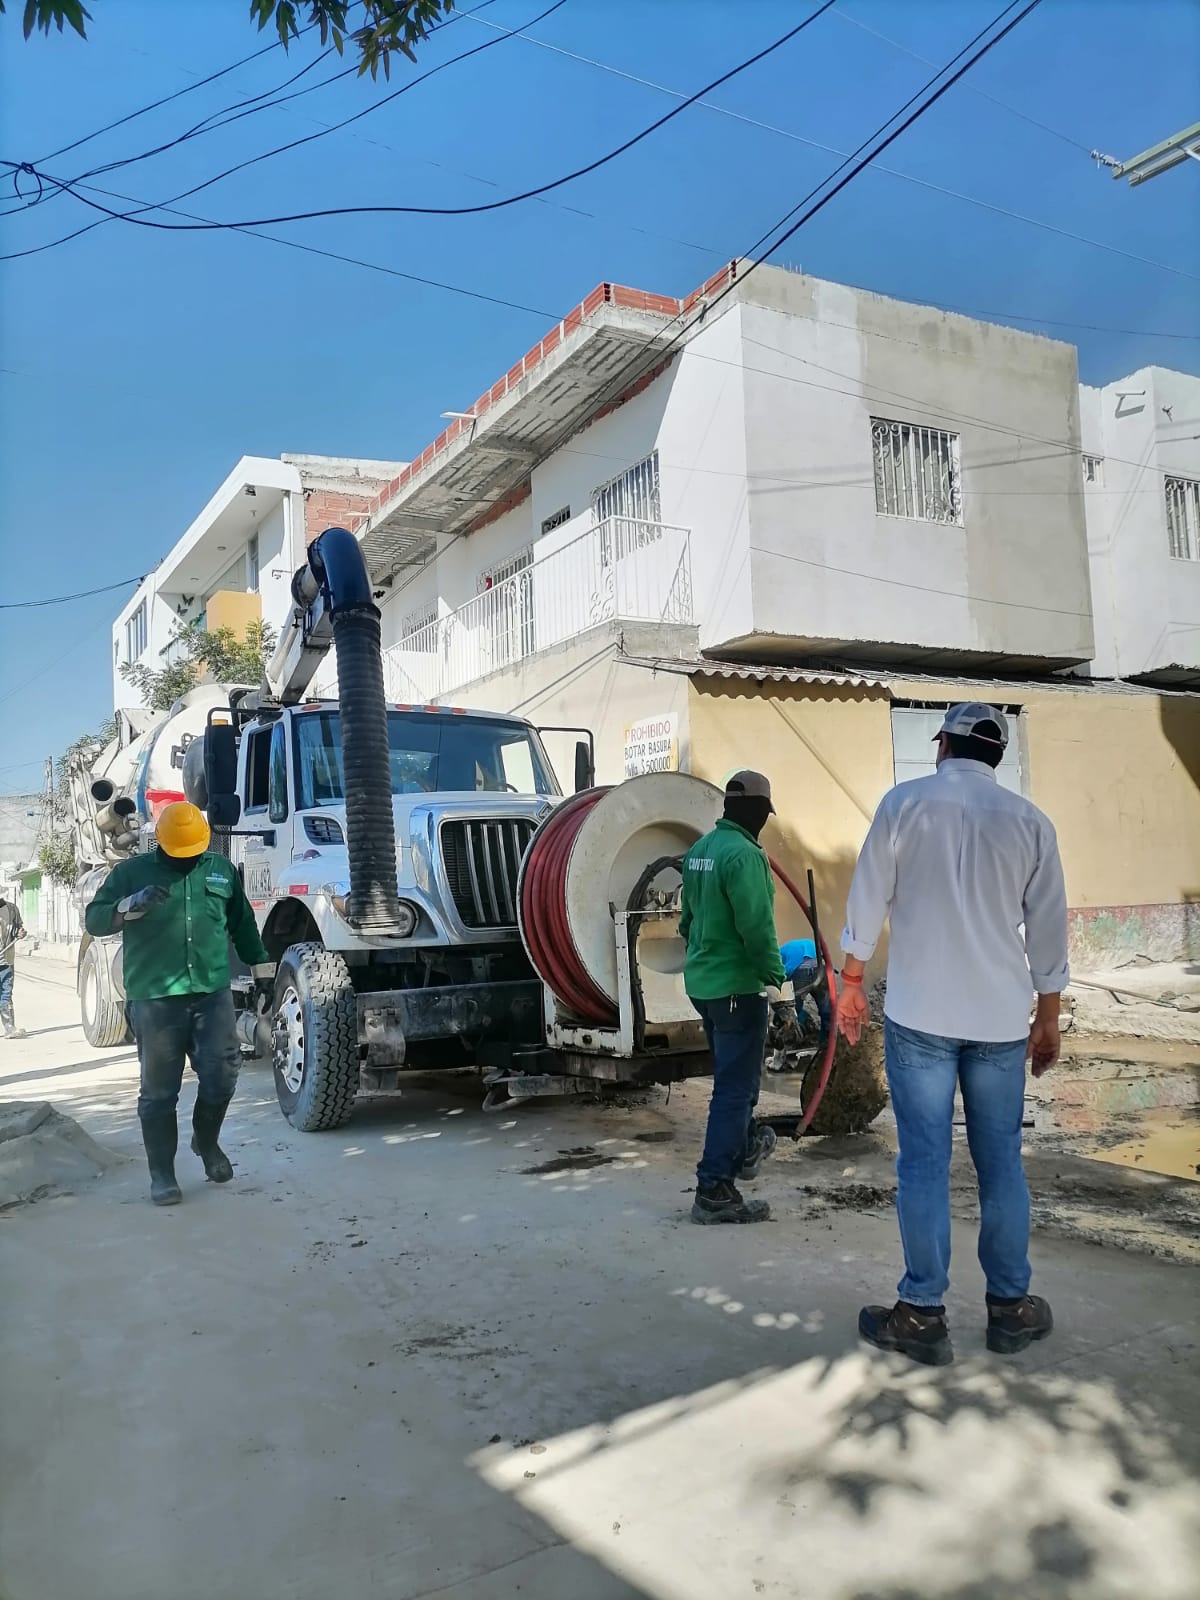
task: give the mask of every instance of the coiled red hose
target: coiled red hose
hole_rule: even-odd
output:
[[[532,963],[553,994],[585,1022],[598,1026],[615,1026],[619,1019],[610,999],[600,991],[584,967],[571,934],[566,911],[565,881],[571,850],[583,821],[607,789],[602,787],[584,791],[557,808],[538,831],[529,848],[522,874],[520,900],[521,926]]]
[[[584,968],[569,927],[566,908],[566,873],[572,847],[585,819],[607,788],[594,788],[578,794],[555,810],[535,835],[525,860],[520,887],[520,924],[533,965],[553,993],[583,1021],[605,1028],[617,1025],[618,1013]],[[836,1022],[832,1022],[816,1087],[797,1131],[802,1135],[812,1123],[830,1079],[837,1038]],[[768,858],[773,871],[812,926],[812,910],[789,875],[774,858]],[[820,955],[825,965],[832,1011],[836,1013],[838,989],[833,961],[823,935],[817,933]]]

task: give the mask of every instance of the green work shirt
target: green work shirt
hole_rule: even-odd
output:
[[[228,945],[231,939],[240,958],[249,965],[270,961],[235,866],[218,854],[204,853],[190,872],[184,874],[163,863],[157,851],[130,858],[115,867],[85,911],[86,932],[97,937],[110,934],[118,902],[152,883],[168,888],[169,899],[123,926],[124,988],[130,1000],[213,993],[229,986],[231,978]]]
[[[700,839],[684,857],[680,935],[686,940],[685,989],[691,998],[705,1000],[760,993],[769,986],[780,987],[785,981],[774,917],[774,887],[768,857],[750,833],[734,822],[722,818],[714,830]]]

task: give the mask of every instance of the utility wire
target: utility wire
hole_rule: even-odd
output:
[[[1091,158],[1092,147],[1036,118],[977,85],[968,85],[969,92],[993,104],[1003,110]],[[839,19],[882,41],[898,51],[927,66],[936,66],[934,61],[840,8],[837,13]]]
[[[1010,210],[970,194],[960,192],[888,165],[872,162],[873,169],[903,181],[1039,229],[1162,271],[1200,281],[1200,275],[1071,231],[1038,218]],[[535,46],[676,99],[683,99],[682,92],[593,58],[518,32],[516,36]],[[845,157],[846,151],[707,100],[697,100],[703,108],[743,124],[829,154]],[[497,26],[481,18],[477,20],[482,27]]]
[[[145,574],[137,576],[96,588],[43,599],[0,603],[0,609],[7,610],[16,609],[39,608],[56,605],[109,592],[132,584],[136,585],[142,582]]]
[[[135,110],[81,137],[41,158],[38,163],[51,161],[133,120],[174,101],[245,66],[280,47],[276,41],[231,64],[168,95]],[[315,23],[300,30],[301,34],[309,32]]]
[[[740,74],[789,42],[834,5],[837,0],[823,0],[822,4],[803,21],[771,44],[729,70],[648,126],[606,154],[554,180],[500,200],[462,207],[401,206],[389,205],[340,207],[237,222],[170,224],[150,220],[135,213],[116,213],[79,195],[71,185],[41,172],[36,175],[73,195],[83,203],[113,219],[131,221],[137,225],[165,231],[209,231],[213,229],[245,228],[347,215],[474,215],[496,211],[551,192],[595,171],[628,151],[686,110],[704,95]],[[172,199],[170,205],[267,155],[250,160]],[[555,4],[534,21],[540,21],[566,1],[557,0]],[[266,154],[273,155],[309,141],[302,140]],[[342,127],[368,113],[362,112],[337,126]]]

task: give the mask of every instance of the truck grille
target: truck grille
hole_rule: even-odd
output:
[[[447,820],[441,824],[440,838],[445,870],[455,908],[464,926],[471,929],[512,928],[517,924],[516,886],[521,862],[536,825],[528,818],[506,818],[495,820]]]

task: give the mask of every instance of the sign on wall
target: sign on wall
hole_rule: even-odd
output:
[[[678,771],[679,755],[677,717],[673,713],[641,719],[625,726],[624,735],[624,770],[626,779],[651,772]]]

